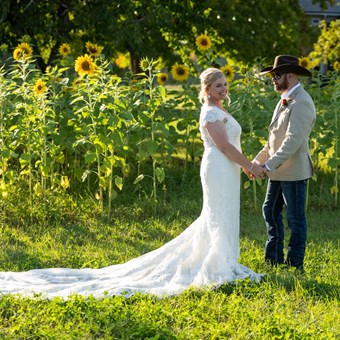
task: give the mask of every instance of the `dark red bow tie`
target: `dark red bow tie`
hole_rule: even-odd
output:
[[[283,106],[287,106],[288,104],[288,99],[284,98],[281,100],[281,102]]]

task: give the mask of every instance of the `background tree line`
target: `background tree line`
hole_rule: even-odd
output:
[[[29,36],[34,47],[38,62],[42,71],[58,57],[58,47],[63,43],[71,43],[74,56],[82,54],[84,44],[90,40],[103,46],[105,55],[115,57],[119,52],[129,53],[132,71],[138,71],[138,61],[143,57],[157,58],[161,57],[167,67],[178,59],[178,51],[186,52],[192,50],[197,35],[205,33],[211,37],[220,55],[236,59],[240,62],[248,63],[259,57],[265,57],[271,60],[278,54],[305,55],[306,51],[310,50],[318,35],[320,29],[309,26],[309,19],[302,11],[297,0],[263,0],[259,1],[217,0],[202,0],[198,1],[188,0],[109,0],[2,0],[0,6],[0,32],[2,48],[13,49],[25,36]],[[313,1],[325,8],[330,4],[334,4],[335,0]]]

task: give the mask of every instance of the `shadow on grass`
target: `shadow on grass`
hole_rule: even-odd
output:
[[[272,274],[268,275],[267,279],[267,283],[274,289],[284,289],[288,293],[293,293],[295,292],[301,295],[306,295],[313,299],[326,301],[332,299],[340,300],[340,287],[338,283],[332,283],[320,282],[316,280],[305,277],[304,274],[299,274],[291,272],[276,275]]]
[[[336,283],[332,284],[321,282],[317,282],[316,280],[305,278],[300,274],[287,273],[280,275],[272,274],[266,275],[258,284],[248,279],[241,280],[234,283],[227,283],[217,288],[212,290],[218,293],[222,293],[227,296],[234,294],[255,298],[260,295],[263,296],[267,295],[272,296],[276,291],[283,290],[288,294],[296,293],[298,295],[303,295],[315,300],[319,300],[328,301],[333,299],[338,300],[340,299],[340,286]],[[204,290],[191,291],[187,291],[197,297],[204,294]]]
[[[8,268],[7,267],[6,261],[7,262],[9,263],[8,267],[10,267],[12,272],[13,271],[24,271],[29,270],[35,268],[42,268],[46,267],[46,262],[41,260],[39,257],[17,249],[18,250],[12,251],[14,250],[7,250],[6,253],[6,259],[2,264],[3,269],[4,268]]]

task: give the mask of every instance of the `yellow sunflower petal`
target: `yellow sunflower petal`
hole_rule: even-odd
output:
[[[207,35],[203,34],[196,38],[196,44],[199,50],[203,50],[203,51],[208,49],[211,48],[212,44],[211,40]]]
[[[35,94],[39,95],[43,95],[47,90],[46,84],[42,79],[38,79],[35,84],[34,89]]]
[[[336,61],[335,63],[334,61],[333,68],[335,71],[340,71],[340,62],[339,61]]]
[[[299,58],[299,62],[300,66],[301,66],[307,69],[312,69],[314,66],[312,61],[307,57],[301,57],[303,58]]]
[[[75,64],[75,71],[81,76],[85,75],[89,75],[94,74],[95,70],[95,65],[92,59],[89,55],[85,54],[84,56],[81,56],[76,59]]]
[[[13,58],[17,60],[19,59],[26,58],[24,59],[31,57],[33,53],[33,51],[29,44],[25,43],[20,43],[16,48],[14,51],[13,56]]]
[[[65,57],[66,56],[69,54],[70,54],[71,50],[70,45],[66,43],[63,43],[59,48],[59,52],[61,55]]]
[[[145,71],[149,69],[147,68],[149,68],[151,64],[148,58],[144,57],[146,58],[142,58],[140,61],[139,65],[141,69],[141,70]]]
[[[122,69],[123,69],[127,68],[130,64],[130,61],[128,56],[120,52],[115,60],[116,66]]]
[[[16,48],[13,53],[13,58],[16,60],[20,60],[23,56],[22,50],[20,48]]]
[[[103,49],[103,47],[96,44],[90,43],[92,42],[87,42],[85,46],[87,50],[90,54],[92,56],[96,57],[100,55]]]
[[[235,71],[233,67],[229,65],[223,65],[225,66],[221,67],[221,71],[225,74],[227,79],[230,81],[233,79],[234,79],[235,73]]]
[[[333,194],[334,195],[338,193],[339,191],[338,187],[337,186],[333,186],[333,188],[332,186],[330,190],[331,194]]]
[[[168,78],[168,74],[166,73],[158,73],[157,76],[157,81],[160,85],[164,85],[167,82]]]
[[[187,80],[189,76],[189,70],[188,66],[176,63],[176,64],[172,66],[172,70],[171,71],[172,77],[174,80],[183,81]]]

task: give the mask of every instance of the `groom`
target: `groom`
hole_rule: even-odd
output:
[[[287,55],[280,55],[275,58],[273,66],[267,67],[260,71],[260,75],[270,73],[275,91],[281,93],[281,99],[275,108],[269,128],[268,141],[253,161],[263,164],[269,178],[266,195],[262,210],[267,229],[267,240],[265,246],[265,260],[273,265],[284,264],[294,267],[299,270],[303,271],[307,234],[307,224],[305,214],[306,192],[308,178],[313,177],[313,167],[308,144],[308,139],[316,118],[315,106],[312,99],[299,82],[299,76],[306,76],[311,77],[311,73],[299,64],[298,58]],[[284,205],[286,209],[286,217],[290,233],[287,255],[284,259],[284,229],[282,213]]]

